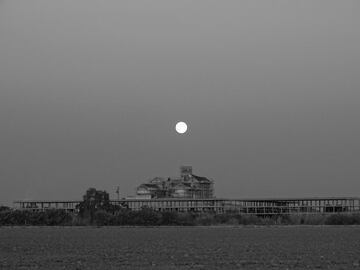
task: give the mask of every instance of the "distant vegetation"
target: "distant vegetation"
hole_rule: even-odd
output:
[[[10,210],[10,208],[6,206],[0,206],[0,212],[8,210]]]
[[[30,225],[61,226],[79,226],[83,225],[112,226],[159,226],[166,225],[170,226],[225,225],[298,225],[302,224],[307,225],[360,225],[360,214],[341,214],[323,215],[319,214],[297,215],[285,215],[269,217],[261,217],[254,215],[246,215],[235,213],[229,213],[217,214],[209,212],[203,213],[195,213],[161,212],[155,211],[149,208],[144,208],[139,211],[135,211],[119,206],[115,206],[110,203],[109,196],[105,191],[100,191],[90,188],[83,197],[83,202],[78,205],[79,213],[70,213],[63,210],[56,210],[54,209],[41,212],[35,212],[20,210],[14,210],[7,207],[0,207],[0,226]]]
[[[360,214],[344,214],[322,215],[287,215],[272,217],[260,217],[253,215],[244,215],[227,213],[223,214],[205,213],[188,213],[166,212],[159,212],[145,208],[139,211],[133,211],[126,209],[122,209],[113,213],[102,210],[95,211],[92,219],[76,214],[66,212],[63,210],[49,210],[42,212],[34,212],[18,210],[6,210],[0,211],[0,226],[31,225],[40,226],[84,226],[88,225],[107,226],[154,226],[171,225],[175,226],[220,225],[298,225],[302,224],[307,225],[360,225]]]
[[[42,212],[36,212],[17,210],[4,210],[0,212],[0,225],[11,225],[9,226],[18,225],[45,225],[49,226],[60,225],[71,225],[72,220],[73,216],[63,210],[50,210]]]

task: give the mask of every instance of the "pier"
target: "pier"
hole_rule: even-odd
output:
[[[116,205],[136,211],[146,208],[150,208],[156,211],[195,212],[206,212],[225,213],[230,212],[242,214],[263,215],[298,214],[317,214],[340,213],[360,213],[360,197],[327,197],[325,198],[313,198],[259,199],[220,199],[216,198],[202,199],[175,198],[147,199],[130,199],[110,200],[110,203]],[[77,205],[82,201],[37,201],[23,200],[14,202],[14,208],[20,210],[39,211],[43,211],[51,209],[62,209],[69,212],[77,212]]]

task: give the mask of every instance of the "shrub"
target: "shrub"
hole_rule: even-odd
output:
[[[351,225],[360,224],[360,215],[358,214],[335,214],[327,217],[325,221],[325,224],[330,225]]]
[[[0,206],[0,212],[7,211],[11,210],[10,209],[9,207],[5,206]]]
[[[161,213],[159,212],[157,212],[149,208],[144,208],[141,210],[136,212],[134,221],[135,223],[135,225],[140,225],[144,226],[149,225],[155,226],[153,225],[160,225],[161,223]]]
[[[163,225],[179,225],[179,217],[177,212],[162,212],[161,215],[161,220],[160,224]]]
[[[215,219],[213,214],[206,213],[202,213],[196,217],[195,223],[198,225],[208,226],[209,225],[214,225],[215,223]]]
[[[73,218],[73,214],[70,213],[63,210],[53,210],[55,211],[50,211],[46,212],[47,214],[47,218],[49,226],[50,225],[70,225],[72,222]]]
[[[286,215],[262,217],[254,215],[250,215],[235,213],[228,213],[216,214],[212,212],[201,213],[185,212],[159,212],[149,208],[144,208],[139,211],[134,211],[124,208],[120,208],[113,212],[109,210],[99,209],[94,212],[92,220],[87,216],[72,214],[62,210],[55,209],[42,212],[35,212],[18,210],[4,209],[0,212],[0,226],[9,225],[45,225],[49,226],[60,225],[68,225],[83,226],[95,224],[102,226],[111,225],[133,225],[144,226],[175,225],[184,226],[225,224],[232,225],[273,225],[277,224],[284,225],[296,225],[300,224],[317,225],[327,224],[328,225],[347,225],[360,224],[360,214],[344,214],[322,215],[320,214]]]
[[[246,225],[257,225],[261,224],[261,218],[255,215],[241,215],[237,216],[239,223],[239,224]]]
[[[225,224],[229,222],[230,218],[234,218],[234,215],[226,214],[216,214],[214,217],[215,222],[218,224]],[[236,221],[238,224],[238,220],[235,218],[237,221]]]
[[[113,225],[131,225],[131,211],[127,209],[123,209],[121,210],[116,212],[114,215]]]
[[[50,226],[55,225],[66,225],[71,224],[72,216],[68,213],[63,210],[49,210],[42,212],[37,212],[14,210],[10,210],[8,211],[4,211],[0,212],[0,225],[46,225]]]
[[[325,222],[326,216],[319,214],[309,214],[307,215],[303,215],[302,217],[302,221],[304,221],[300,224],[313,225],[321,225],[325,224]]]
[[[109,213],[104,210],[99,210],[94,213],[94,223],[95,221],[96,225],[103,226],[109,225],[113,225],[114,217],[113,215]]]
[[[196,214],[187,212],[180,212],[182,213],[178,213],[177,218],[178,216],[178,224],[176,225],[185,226],[191,226],[196,225],[195,221],[196,217]]]

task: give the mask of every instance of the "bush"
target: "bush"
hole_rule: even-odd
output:
[[[91,225],[90,220],[90,219],[83,218],[78,215],[76,215],[72,217],[71,224],[68,225],[75,226],[87,226]]]
[[[319,214],[310,214],[306,215],[302,215],[300,222],[300,224],[311,225],[321,225],[325,224],[325,222],[326,216]]]
[[[106,210],[99,210],[94,213],[94,221],[96,224],[96,225],[100,226],[113,225],[114,223],[114,215],[105,211]]]
[[[261,218],[255,215],[238,215],[237,218],[239,222],[239,224],[246,225],[260,225],[261,223]]]
[[[326,218],[325,223],[327,225],[359,225],[360,223],[360,215],[358,214],[333,214],[335,215],[331,215]]]
[[[217,224],[226,224],[231,220],[229,219],[233,219],[235,218],[237,223],[238,223],[238,219],[231,214],[215,214],[214,219]]]
[[[204,226],[213,225],[217,222],[215,222],[215,218],[213,214],[206,213],[202,213],[196,217],[196,221],[195,221],[197,225],[202,225]]]
[[[72,220],[72,216],[68,213],[63,210],[49,210],[42,212],[35,212],[15,210],[5,211],[0,212],[0,225],[44,225],[48,226],[59,225],[70,225]]]
[[[113,226],[114,225],[130,225],[131,215],[131,211],[127,209],[122,209],[114,214]]]
[[[160,224],[163,225],[179,225],[179,217],[177,212],[162,212],[161,215],[161,220]]]
[[[343,214],[323,215],[319,214],[297,215],[286,215],[262,217],[254,215],[248,215],[236,213],[227,213],[217,214],[210,212],[203,213],[181,212],[159,212],[149,208],[144,208],[139,211],[132,211],[125,208],[121,208],[114,212],[101,209],[99,209],[94,213],[92,221],[89,217],[69,213],[63,210],[54,209],[41,212],[36,212],[6,209],[0,211],[0,226],[27,225],[41,225],[52,226],[65,225],[84,226],[94,224],[101,226],[114,225],[147,226],[172,225],[185,226],[205,225],[204,226],[221,224],[234,225],[276,225],[298,225],[302,224],[313,225],[349,225],[360,224],[360,214]]]
[[[135,212],[134,218],[133,222],[135,223],[134,225],[148,226],[151,225],[151,226],[160,225],[161,223],[161,213],[159,212],[157,212],[149,208],[143,208],[142,210]]]
[[[45,224],[43,225],[51,225],[49,226],[56,225],[54,226],[63,225],[71,225],[73,217],[71,213],[67,212],[64,210],[49,210],[44,212],[45,216]]]
[[[192,213],[186,212],[180,212],[182,213],[178,213],[178,218],[177,225],[182,226],[192,226],[196,225],[195,221],[196,217],[196,215]]]
[[[9,207],[5,206],[0,206],[0,212],[7,211],[11,210],[10,209]]]

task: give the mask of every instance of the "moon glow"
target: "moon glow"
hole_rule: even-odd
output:
[[[177,133],[182,134],[186,132],[188,127],[187,128],[187,124],[184,122],[178,122],[175,127],[175,128],[177,132]]]

